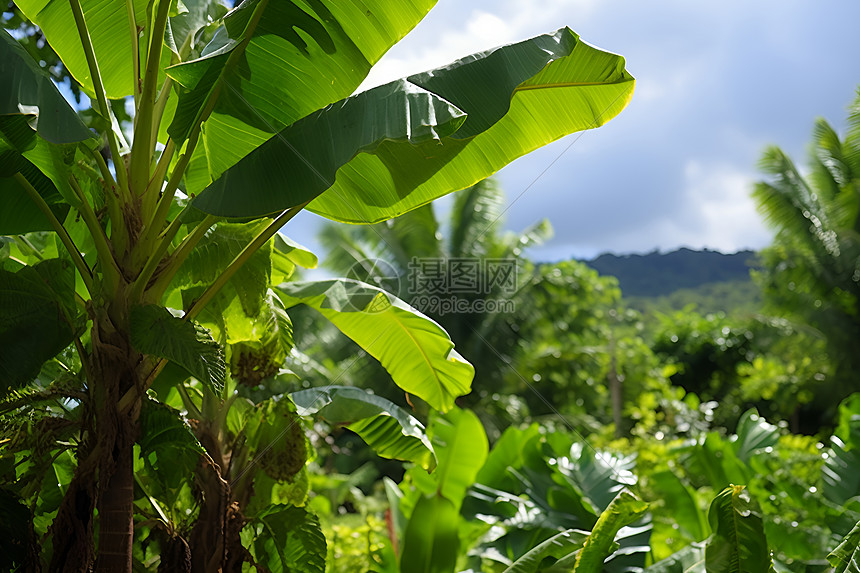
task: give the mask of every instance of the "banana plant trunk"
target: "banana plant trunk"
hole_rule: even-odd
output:
[[[119,411],[120,398],[128,391],[141,385],[140,369],[144,358],[131,348],[126,335],[109,320],[97,320],[92,332],[93,352],[92,387],[95,409],[94,415],[98,462],[97,500],[99,531],[95,572],[100,573],[130,573],[132,569],[133,515],[134,488],[133,461],[133,448],[138,431],[139,399],[128,412]]]

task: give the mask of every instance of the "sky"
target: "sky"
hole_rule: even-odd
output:
[[[754,182],[763,178],[756,165],[766,145],[777,144],[803,166],[814,120],[822,116],[842,133],[846,115],[860,82],[860,60],[857,41],[860,4],[857,0],[778,0],[695,2],[684,0],[641,2],[614,0],[441,0],[425,19],[378,63],[360,90],[445,64],[465,55],[569,26],[590,44],[624,56],[637,84],[631,104],[617,117],[599,129],[571,135],[519,159],[496,175],[509,200],[505,227],[517,231],[547,217],[555,229],[554,239],[529,254],[536,260],[586,259],[604,252],[625,253],[666,252],[682,247],[711,249],[726,252],[765,247],[772,238],[749,196]],[[314,238],[322,219],[304,212],[286,230],[294,238],[321,253]],[[441,213],[451,201],[440,202]]]

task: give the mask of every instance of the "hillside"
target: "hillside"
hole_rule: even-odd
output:
[[[643,255],[636,254],[628,255],[603,254],[592,260],[583,261],[603,275],[611,275],[617,277],[624,297],[664,297],[683,289],[694,289],[712,283],[750,283],[750,269],[754,266],[755,256],[754,251],[741,251],[731,255],[709,250],[696,251],[684,248],[668,253],[653,252]]]

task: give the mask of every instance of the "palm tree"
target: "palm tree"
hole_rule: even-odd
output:
[[[808,175],[802,175],[789,157],[777,147],[767,148],[760,166],[771,178],[756,185],[753,196],[766,221],[776,232],[773,244],[762,252],[762,270],[757,279],[764,289],[766,302],[772,310],[779,311],[817,330],[825,337],[835,372],[827,392],[818,392],[820,399],[816,409],[832,410],[842,398],[855,388],[856,373],[860,367],[860,233],[860,90],[850,109],[847,133],[843,140],[824,119],[817,120],[814,130]]]

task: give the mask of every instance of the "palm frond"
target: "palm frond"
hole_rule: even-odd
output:
[[[818,119],[813,130],[813,159],[820,163],[830,177],[831,181],[822,181],[823,186],[817,190],[822,192],[832,191],[834,196],[854,178],[854,174],[844,155],[843,146],[836,131],[823,119]]]
[[[369,227],[355,226],[342,224],[326,223],[319,233],[318,239],[328,254],[324,262],[324,266],[341,275],[346,275],[363,261],[374,259],[378,256],[369,239],[369,233],[374,233]]]
[[[488,244],[493,239],[500,224],[504,199],[503,193],[492,179],[486,179],[456,194],[451,216],[451,227],[448,251],[452,258],[479,257],[486,256]]]
[[[428,204],[387,222],[390,230],[390,246],[400,267],[404,269],[408,268],[408,263],[414,258],[438,258],[443,256],[440,243],[439,224],[436,218],[432,204]]]

